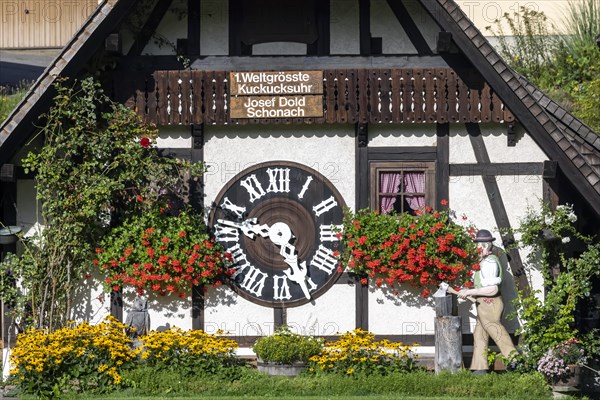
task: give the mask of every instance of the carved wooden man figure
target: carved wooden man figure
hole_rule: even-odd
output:
[[[470,369],[478,373],[485,373],[488,369],[487,354],[490,336],[499,348],[503,356],[508,357],[516,350],[506,329],[501,323],[501,319],[504,306],[500,291],[503,275],[502,267],[497,256],[492,253],[494,238],[488,230],[479,230],[474,240],[480,252],[480,269],[474,274],[474,289],[461,289],[458,296],[463,299],[469,296],[476,298],[477,302],[477,320],[474,332],[474,342],[473,357]]]

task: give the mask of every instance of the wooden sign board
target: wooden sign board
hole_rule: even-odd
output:
[[[281,71],[249,72],[230,72],[230,96],[284,96],[302,94],[323,94],[323,75],[322,71]]]
[[[239,96],[230,98],[230,112],[231,118],[290,118],[319,117],[323,115],[323,99],[321,95],[302,95],[298,96]]]

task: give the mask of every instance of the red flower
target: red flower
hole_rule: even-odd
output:
[[[361,277],[360,282],[363,285],[367,285],[368,283],[368,279],[366,278],[362,278]]]
[[[184,237],[188,234],[184,231],[180,231],[182,232],[179,232],[178,236],[180,237]]]
[[[446,206],[444,205],[448,205],[448,201],[445,199],[444,199],[440,201],[440,204]]]
[[[146,137],[142,137],[140,140],[140,145],[144,148],[146,148],[150,146],[150,139]]]

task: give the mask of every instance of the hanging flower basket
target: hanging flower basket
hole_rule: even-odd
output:
[[[7,245],[12,244],[17,242],[18,238],[17,233],[21,232],[22,228],[23,227],[15,226],[6,226],[8,227],[1,228],[0,231],[0,244],[3,245]]]

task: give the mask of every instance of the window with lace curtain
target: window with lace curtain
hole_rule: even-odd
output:
[[[433,204],[435,185],[435,162],[371,162],[370,167],[371,197],[371,207],[382,213],[403,212],[414,214],[415,210]]]

